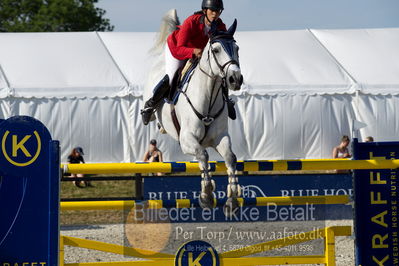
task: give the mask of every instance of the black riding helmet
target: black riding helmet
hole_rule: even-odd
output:
[[[203,0],[202,3],[202,9],[207,9],[223,11],[224,9],[223,0]]]

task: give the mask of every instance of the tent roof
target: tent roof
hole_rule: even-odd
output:
[[[128,81],[131,87],[133,95],[137,96],[142,94],[142,87],[146,79],[148,71],[151,69],[151,62],[148,53],[154,43],[155,33],[135,33],[101,32],[99,34],[109,52],[119,67],[124,76]]]
[[[241,68],[245,79],[245,85],[239,93],[260,94],[292,93],[313,94],[353,93],[357,89],[373,94],[386,93],[395,94],[399,92],[399,28],[381,29],[333,30],[309,30],[238,32],[236,38],[240,51]],[[112,97],[129,95],[140,96],[151,62],[148,51],[152,46],[155,38],[155,33],[87,32],[76,32],[72,33],[0,33],[0,97],[11,95],[19,97]]]
[[[245,32],[241,32],[236,36],[237,42],[240,47],[240,62],[244,78],[252,91],[249,93],[260,94],[265,94],[287,92],[300,92],[305,93],[322,92],[337,93],[348,92],[351,88],[353,84],[350,78],[334,59],[317,40],[309,30],[298,30],[294,31]]]
[[[329,52],[333,55],[343,68],[347,70],[365,93],[398,93],[399,89],[399,28],[391,28],[389,29],[376,29],[354,30],[314,30],[312,31]]]
[[[117,66],[95,31],[86,33],[6,33],[0,34],[0,64],[15,96],[26,97],[44,97],[85,96],[90,95],[94,90],[96,95],[121,94],[127,85]]]
[[[4,75],[0,64],[0,98],[2,98],[7,97],[8,93],[8,87],[9,87],[5,76]]]

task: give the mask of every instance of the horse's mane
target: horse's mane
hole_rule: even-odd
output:
[[[213,42],[219,40],[234,40],[234,34],[236,30],[237,26],[237,20],[235,19],[231,27],[226,31],[220,31],[216,28],[218,27],[216,22],[212,22],[210,32],[210,42]]]
[[[219,40],[233,40],[233,41],[235,40],[233,35],[227,34],[227,32],[221,32],[220,34],[220,31],[218,35],[212,35],[210,39],[210,41],[211,43],[216,41]]]

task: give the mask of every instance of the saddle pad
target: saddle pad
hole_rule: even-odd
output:
[[[193,60],[187,60],[186,64],[184,66],[181,71],[179,82],[179,83],[183,81],[185,77],[186,73],[188,73],[191,68],[191,67],[193,64]]]
[[[197,67],[199,60],[188,60],[181,72],[181,77],[179,81],[178,88],[183,88],[183,87],[188,81],[192,74],[194,69]]]
[[[194,73],[194,69],[195,69],[198,63],[198,60],[192,61],[193,60],[189,60],[181,72],[181,77],[179,81],[178,88],[175,92],[172,98],[171,104],[176,105],[178,101],[179,95],[180,97],[180,92],[188,83],[191,78],[192,74]]]

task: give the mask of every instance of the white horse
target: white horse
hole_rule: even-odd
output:
[[[237,197],[241,197],[241,191],[236,174],[236,157],[231,148],[231,141],[228,131],[228,114],[225,97],[222,91],[224,86],[233,91],[239,90],[243,80],[239,66],[238,49],[233,37],[238,21],[234,22],[227,32],[215,32],[205,48],[201,58],[188,83],[181,94],[177,104],[173,105],[165,103],[157,109],[157,118],[163,130],[179,142],[183,153],[194,155],[199,162],[202,175],[201,190],[199,201],[201,208],[212,208],[214,204],[214,196],[215,184],[210,175],[208,162],[209,158],[206,148],[212,147],[224,158],[227,169],[228,178],[227,199],[224,209],[225,214],[231,216],[238,208]],[[178,18],[174,9],[164,17],[159,36],[154,50],[162,51],[165,45],[168,34],[174,30],[178,24]],[[174,107],[177,120],[181,130],[177,130],[171,114]],[[160,80],[156,78],[153,82]],[[154,72],[151,77],[154,78]]]

